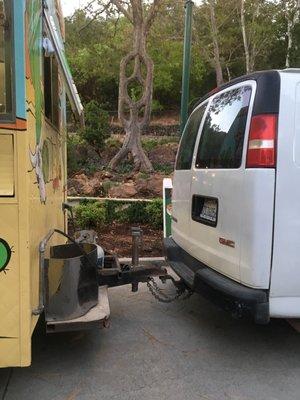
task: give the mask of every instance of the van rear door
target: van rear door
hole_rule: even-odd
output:
[[[176,164],[173,181],[172,217],[173,221],[172,226],[172,235],[174,239],[179,245],[188,250],[190,242],[190,220],[191,200],[190,196],[192,175],[191,167],[192,165],[195,145],[199,131],[207,105],[207,101],[195,109],[188,121],[186,126],[180,143],[179,150],[177,155]]]
[[[190,242],[189,252],[193,256],[209,266],[237,281],[241,281],[240,272],[241,242],[241,230],[243,222],[244,207],[246,203],[244,187],[245,169],[244,159],[249,127],[251,119],[251,111],[257,83],[253,81],[246,81],[230,87],[218,93],[211,98],[198,142],[193,169],[190,198],[192,203],[191,209]]]

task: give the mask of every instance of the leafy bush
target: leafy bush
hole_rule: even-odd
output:
[[[75,210],[75,215],[77,224],[81,229],[90,228],[98,228],[106,224],[110,224],[114,222],[136,224],[149,224],[154,229],[161,229],[163,225],[163,203],[161,199],[156,199],[150,203],[144,202],[120,202],[107,200],[103,203],[83,200]]]
[[[168,165],[156,163],[153,163],[153,167],[156,172],[160,172],[166,175],[171,175],[173,173],[174,169],[175,168],[171,165]]]
[[[146,203],[144,202],[135,202],[128,204],[126,208],[124,210],[123,208],[123,213],[121,216],[121,222],[135,223],[139,223],[143,224],[148,222],[148,215],[146,209]]]
[[[106,140],[106,148],[115,149],[117,150],[121,148],[122,144],[122,142],[118,139],[114,137],[111,137]]]
[[[81,160],[78,158],[78,147],[81,143],[80,139],[78,135],[69,135],[67,141],[67,158],[68,172],[71,174],[78,171],[81,168],[82,164]]]
[[[90,202],[88,203],[84,203],[79,205],[75,210],[75,216],[77,224],[81,229],[97,228],[103,226],[106,220],[106,211],[104,205],[98,202]]]
[[[146,207],[146,212],[148,217],[148,221],[153,229],[161,229],[163,226],[163,203],[162,199],[157,198],[159,199],[156,199],[152,202],[147,204]]]
[[[163,109],[164,111],[164,106],[158,101],[159,100],[153,99],[152,104],[152,112],[153,114],[157,114],[162,113]]]
[[[99,156],[104,149],[106,140],[109,138],[110,132],[110,121],[108,112],[104,111],[100,104],[96,101],[93,100],[86,104],[85,109],[85,121],[86,123],[85,127],[81,132],[81,136],[86,143],[93,147]]]
[[[120,212],[119,208],[121,203],[116,201],[106,200],[104,204],[105,209],[106,223],[110,224],[111,223],[120,219]]]
[[[159,144],[157,140],[155,139],[144,139],[146,140],[142,140],[142,144],[145,151],[149,152],[155,149]]]

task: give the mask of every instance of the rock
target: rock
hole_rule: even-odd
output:
[[[109,197],[118,198],[130,198],[134,197],[138,193],[133,183],[127,183],[114,187],[110,188],[108,192],[109,196]]]
[[[149,152],[149,158],[152,163],[157,164],[166,164],[173,165],[175,161],[176,156],[178,147],[178,143],[169,143],[169,144],[156,147],[156,148]]]
[[[112,173],[108,171],[104,171],[102,175],[102,178],[105,179],[105,178],[110,179],[114,176],[113,175]]]
[[[147,180],[148,184],[148,187],[151,192],[157,196],[160,197],[162,196],[163,188],[163,181],[164,177],[161,175],[153,175]]]
[[[80,194],[82,191],[84,185],[86,184],[79,180],[78,180],[75,178],[70,178],[72,179],[68,179],[68,191],[73,193]]]
[[[164,176],[158,174],[154,174],[147,179],[140,179],[142,178],[137,179],[136,184],[135,186],[138,193],[139,197],[154,197],[152,196],[158,197],[162,197],[163,183]]]
[[[102,181],[97,178],[93,177],[95,178],[90,179],[84,174],[79,174],[75,176],[74,177],[74,178],[68,180],[68,191],[69,195],[77,195],[90,196],[92,197],[101,194],[102,190],[102,186],[101,182]]]
[[[87,183],[83,186],[82,191],[82,195],[91,197],[95,196],[95,190],[93,186],[88,183]]]
[[[68,189],[68,196],[72,197],[76,197],[78,194],[78,193],[74,187],[72,187]]]
[[[78,182],[83,185],[87,183],[88,181],[88,177],[83,173],[81,174],[79,174],[75,175],[73,179],[77,181]]]

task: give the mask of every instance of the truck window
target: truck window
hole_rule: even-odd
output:
[[[195,110],[190,117],[188,121],[184,130],[179,149],[177,157],[176,170],[187,170],[191,168],[192,161],[194,150],[195,144],[201,121],[204,115],[207,104],[206,103]]]
[[[58,64],[54,56],[50,56],[48,57],[44,57],[44,86],[45,108],[45,115],[48,120],[57,128],[59,128],[59,109],[60,111],[59,102],[59,85],[58,68]]]
[[[0,120],[7,120],[12,119],[12,49],[12,40],[11,35],[12,29],[11,6],[11,1],[7,0],[0,0]]]
[[[252,91],[251,87],[245,86],[225,92],[214,98],[210,106],[203,128],[196,159],[196,168],[239,168],[241,165],[245,132],[250,101]]]

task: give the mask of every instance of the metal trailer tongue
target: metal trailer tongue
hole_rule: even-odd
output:
[[[45,311],[46,324],[48,333],[89,329],[96,326],[108,326],[110,312],[108,296],[109,288],[131,284],[133,292],[137,292],[141,283],[146,283],[152,295],[160,302],[169,303],[180,298],[187,299],[192,293],[181,280],[176,280],[173,276],[169,275],[163,263],[152,261],[143,262],[139,255],[142,244],[142,232],[140,228],[132,228],[132,262],[121,262],[115,254],[104,252],[97,242],[97,237],[94,231],[82,231],[75,234],[76,239],[71,238],[62,232],[57,230],[50,232],[40,245],[41,290],[39,313]],[[64,245],[50,247],[50,256],[47,260],[44,255],[48,243],[54,232],[68,237],[69,242]],[[172,296],[164,292],[153,278],[158,277],[163,284],[168,280],[172,281],[176,290]]]

